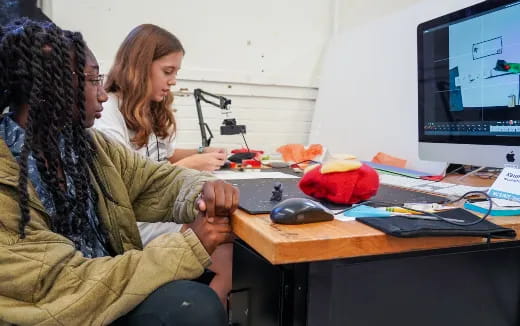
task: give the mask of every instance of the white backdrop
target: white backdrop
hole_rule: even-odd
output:
[[[238,123],[246,125],[248,146],[271,153],[279,146],[289,143],[307,143],[319,80],[323,52],[334,26],[332,14],[336,0],[260,0],[190,0],[44,0],[43,4],[47,14],[61,27],[81,31],[100,62],[101,71],[107,73],[118,47],[131,28],[141,23],[154,23],[167,29],[179,37],[187,52],[174,90],[189,93],[199,87],[211,93],[222,95],[232,99],[233,117],[237,118]],[[192,148],[200,145],[201,139],[193,96],[178,96],[174,103],[179,130],[177,143],[180,148]],[[203,105],[204,118],[216,136],[212,145],[234,149],[244,145],[241,136],[221,136],[218,131],[223,118],[220,111],[208,105]]]
[[[412,3],[408,0],[395,0],[395,8],[388,8],[388,12],[366,15],[366,21],[357,21],[354,25],[348,24],[330,41],[324,60],[324,66],[310,134],[310,143],[325,143],[332,152],[350,153],[368,161],[379,151],[409,160],[407,167],[433,173],[439,173],[444,167],[445,163],[421,161],[418,157],[417,96],[417,57],[416,32],[417,24],[479,2],[474,0],[423,0]],[[346,4],[342,10],[357,9],[359,13],[345,12],[343,16],[364,16],[363,10],[370,10],[371,5],[350,8]],[[371,1],[373,5],[379,1]]]
[[[183,79],[311,87],[317,87],[322,52],[332,30],[332,0],[321,1],[309,0],[266,0],[262,1],[246,0],[223,0],[219,1],[203,0],[51,0],[46,7],[52,19],[60,26],[69,29],[81,31],[100,61],[102,70],[106,71],[113,61],[116,51],[123,39],[133,27],[145,23],[156,24],[174,33],[182,42],[186,50],[186,55],[179,78]]]

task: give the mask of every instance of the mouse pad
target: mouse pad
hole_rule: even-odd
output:
[[[277,201],[270,201],[275,184],[281,183],[283,191],[282,196],[282,200],[290,198],[313,198],[304,194],[297,186],[299,179],[250,179],[246,180],[228,180],[240,190],[240,196],[239,207],[250,214],[261,214],[270,213],[274,206],[280,202]]]
[[[227,181],[240,189],[240,196],[239,207],[250,214],[265,214],[270,213],[273,207],[280,202],[270,200],[276,183],[281,183],[283,189],[282,200],[290,198],[308,198],[315,199],[303,193],[297,186],[299,179],[249,179],[247,180],[231,180]],[[422,193],[384,185],[380,185],[378,192],[371,200],[378,201],[382,201],[390,205],[401,204],[407,202],[422,202],[426,203],[433,202],[438,202],[446,198],[438,196]],[[330,209],[341,209],[349,207],[351,205],[342,205],[321,201],[322,204]]]

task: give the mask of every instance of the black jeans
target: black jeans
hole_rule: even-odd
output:
[[[227,315],[218,297],[214,291],[206,285],[195,281],[178,280],[168,283],[162,286],[149,295],[145,300],[129,313],[115,321],[111,326],[120,326],[124,325],[135,326],[139,326],[143,325],[150,326],[154,325],[163,326],[222,326],[227,325]]]

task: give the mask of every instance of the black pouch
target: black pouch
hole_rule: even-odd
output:
[[[502,227],[486,220],[474,225],[466,226],[461,226],[452,224],[439,220],[433,220],[411,219],[399,216],[393,216],[386,218],[369,218],[365,217],[355,219],[361,222],[388,234],[398,237],[444,236],[469,236],[491,238],[516,238],[516,232],[512,229]],[[441,217],[463,220],[468,224],[481,218],[461,208],[454,209],[438,213]]]

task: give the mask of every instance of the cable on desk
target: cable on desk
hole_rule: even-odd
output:
[[[452,200],[443,201],[436,204],[450,204],[455,203],[466,198],[467,197],[475,195],[483,195],[489,203],[488,211],[478,220],[472,222],[464,223],[455,222],[445,218],[438,214],[412,208],[406,207],[407,210],[413,211],[429,216],[435,217],[440,220],[450,224],[461,226],[469,226],[478,224],[487,219],[490,214],[492,210],[493,204],[492,199],[486,192],[480,191],[470,191]],[[372,203],[375,204],[389,206],[396,206],[396,204],[382,201],[377,201],[367,200],[351,206],[333,214],[336,215],[342,214],[345,212],[354,208],[359,205]],[[400,204],[399,206],[404,207],[404,204]]]
[[[437,217],[438,219],[451,224],[461,226],[469,226],[478,224],[487,219],[490,214],[492,210],[493,204],[492,198],[485,192],[481,191],[469,191],[455,199],[442,202],[441,204],[450,204],[455,203],[468,197],[474,195],[483,195],[489,203],[488,211],[479,219],[473,222],[465,223],[461,223],[447,220],[447,219],[437,214],[420,210],[410,208],[406,208],[429,216]]]
[[[334,213],[333,215],[339,215],[345,213],[345,212],[350,210],[360,205],[371,203],[377,203],[375,202],[370,200],[366,200],[353,205],[349,207]],[[386,202],[385,204],[387,204]]]

